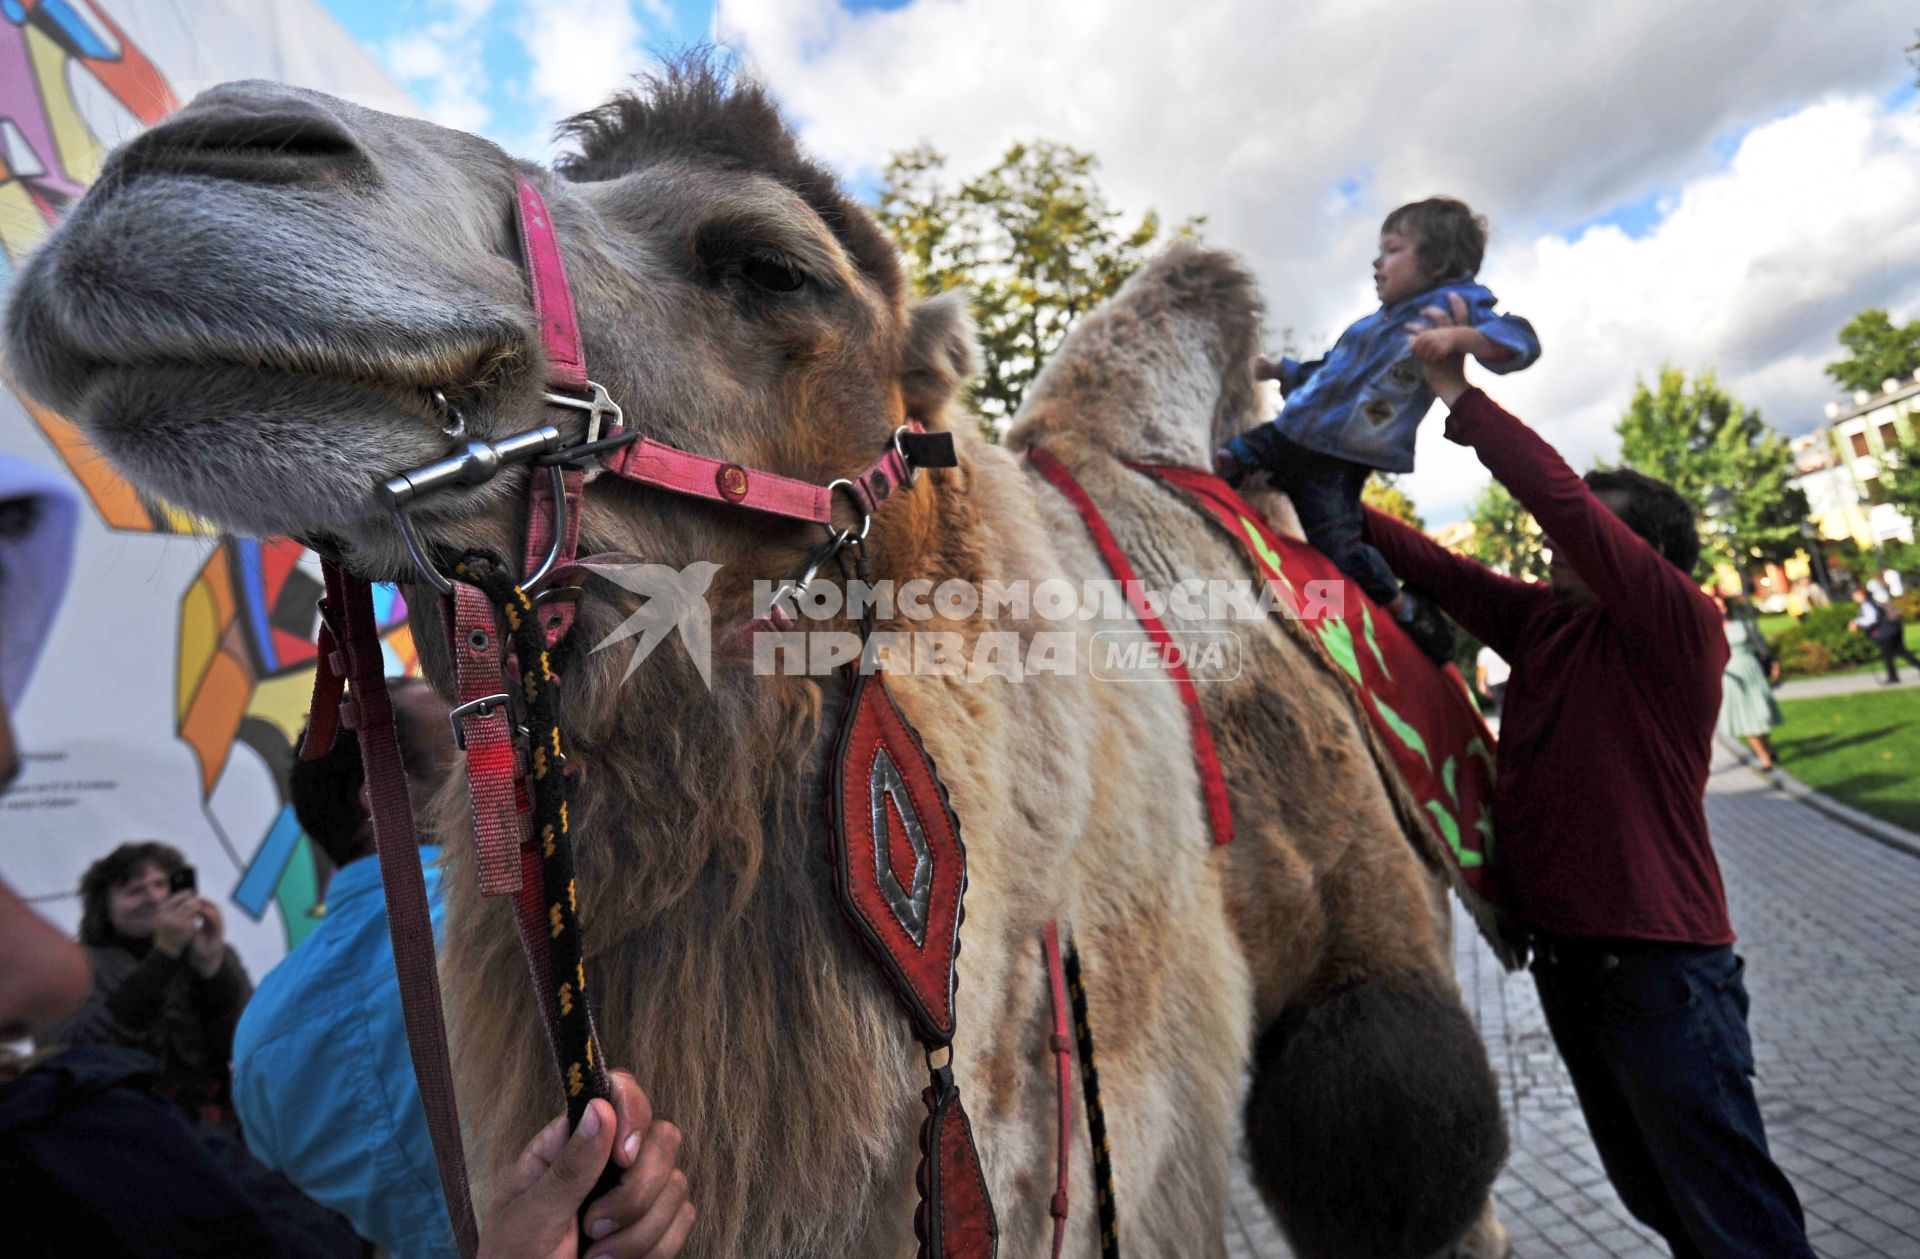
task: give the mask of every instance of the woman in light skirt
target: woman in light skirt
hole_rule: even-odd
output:
[[[1743,615],[1738,601],[1714,596],[1723,613],[1730,654],[1725,669],[1719,727],[1722,734],[1744,740],[1753,751],[1763,772],[1772,770],[1776,761],[1769,739],[1770,731],[1782,721],[1782,713],[1772,693],[1771,682],[1778,675],[1778,662],[1767,653],[1765,641],[1752,621]]]

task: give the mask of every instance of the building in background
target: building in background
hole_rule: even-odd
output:
[[[1848,403],[1828,403],[1825,424],[1792,442],[1798,476],[1793,483],[1807,494],[1810,520],[1824,541],[1849,541],[1866,550],[1891,540],[1914,541],[1914,523],[1884,499],[1881,487],[1886,452],[1904,451],[1910,459],[1920,452],[1920,371],[1909,380],[1887,380],[1879,392],[1857,391]]]

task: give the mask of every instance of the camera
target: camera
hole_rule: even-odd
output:
[[[197,892],[197,874],[195,868],[190,865],[186,865],[172,873],[169,879],[169,893],[176,893],[184,891]]]

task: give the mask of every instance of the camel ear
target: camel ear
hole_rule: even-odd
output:
[[[978,369],[977,343],[964,292],[950,291],[916,304],[911,311],[900,384],[909,416],[931,426],[965,383]]]

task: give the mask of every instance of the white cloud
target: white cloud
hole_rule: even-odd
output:
[[[1380,217],[1395,204],[1440,190],[1464,197],[1492,219],[1496,244],[1484,276],[1507,306],[1536,320],[1547,352],[1538,367],[1499,382],[1498,394],[1544,425],[1578,462],[1611,450],[1610,430],[1638,371],[1713,365],[1778,425],[1795,432],[1811,423],[1829,390],[1820,371],[1838,327],[1860,305],[1920,306],[1920,230],[1908,224],[1920,185],[1920,146],[1909,106],[1890,119],[1876,103],[1911,76],[1901,57],[1916,20],[1900,0],[1717,0],[1676,5],[1656,0],[1485,0],[1463,22],[1458,7],[1363,0],[1198,4],[1148,0],[1034,4],[1027,0],[920,0],[896,10],[848,13],[832,0],[720,0],[714,29],[768,80],[818,154],[852,176],[872,174],[890,152],[929,139],[965,171],[988,163],[1012,140],[1045,135],[1095,152],[1118,205],[1208,216],[1207,238],[1240,251],[1262,278],[1273,331],[1290,325],[1304,346],[1326,341],[1371,302],[1367,270]],[[1424,431],[1411,491],[1433,520],[1458,512],[1485,478],[1474,459],[1440,439],[1438,417]],[[1642,240],[1599,228],[1568,244],[1561,232],[1653,194],[1667,217]]]
[[[1890,115],[1871,97],[1825,99],[1749,133],[1725,170],[1686,183],[1670,215],[1644,239],[1631,240],[1613,227],[1592,229],[1571,244],[1552,234],[1496,250],[1484,274],[1506,305],[1536,321],[1544,347],[1541,363],[1524,373],[1490,382],[1489,391],[1537,426],[1579,466],[1617,452],[1612,430],[1638,376],[1650,378],[1664,361],[1690,371],[1714,368],[1729,389],[1786,432],[1811,428],[1834,389],[1822,369],[1838,352],[1834,334],[1853,312],[1871,304],[1912,312],[1920,298],[1920,118],[1909,108]],[[1460,478],[1485,479],[1474,460],[1440,438],[1438,415],[1422,434],[1418,468],[1406,487],[1424,505],[1458,507]]]
[[[526,0],[516,29],[530,58],[529,107],[543,120],[558,120],[598,105],[627,84],[646,63],[641,25],[629,0]]]
[[[488,87],[483,64],[484,36],[496,0],[437,0],[431,20],[388,42],[383,57],[389,71],[415,94],[428,118],[441,125],[470,132],[486,131],[493,119],[485,99]]]

